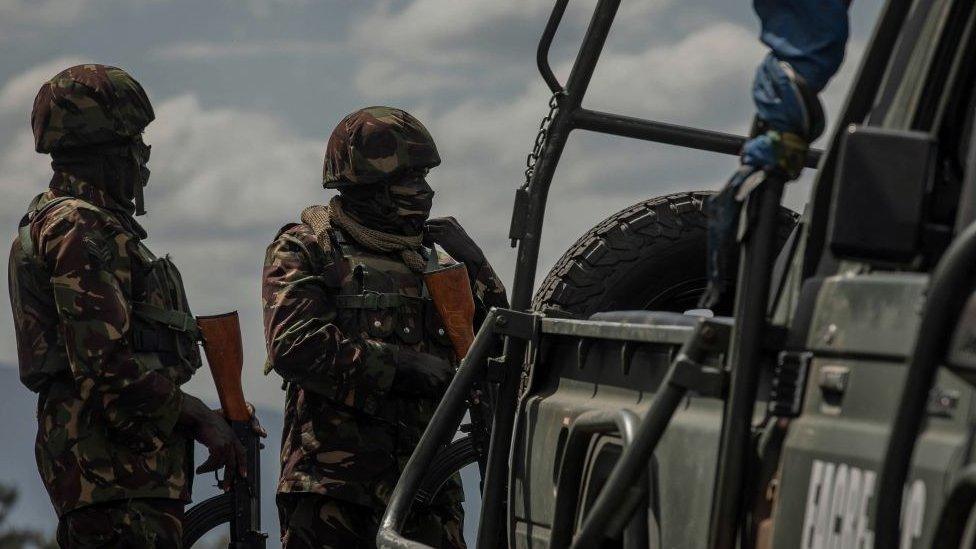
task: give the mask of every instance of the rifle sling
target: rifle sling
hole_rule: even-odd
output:
[[[133,314],[142,318],[148,320],[161,324],[173,330],[187,333],[193,335],[194,337],[198,336],[198,331],[195,318],[189,315],[179,311],[166,309],[143,302],[133,302],[132,305]]]

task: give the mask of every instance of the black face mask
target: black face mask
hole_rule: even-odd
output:
[[[404,176],[391,183],[354,186],[340,189],[344,210],[362,224],[374,229],[395,234],[418,235],[422,233],[432,207],[434,192],[425,180],[426,170]]]
[[[111,203],[107,205],[113,209],[130,214],[140,215],[145,213],[143,205],[143,189],[147,183],[150,173],[147,167],[151,148],[142,141],[141,136],[137,136],[133,141],[120,144],[108,144],[52,152],[52,167],[57,171],[66,173],[76,177],[101,190]]]
[[[135,215],[143,215],[146,213],[144,205],[144,188],[148,185],[148,181],[151,173],[147,166],[150,156],[151,150],[151,146],[144,143],[141,136],[138,136],[129,147],[135,171],[131,187],[135,204]]]

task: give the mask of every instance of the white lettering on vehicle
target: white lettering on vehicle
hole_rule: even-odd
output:
[[[801,549],[869,549],[873,547],[874,533],[870,528],[868,516],[869,502],[873,499],[877,475],[874,471],[862,469],[842,463],[838,464],[819,460],[814,460],[811,468],[801,538]],[[925,484],[920,480],[915,480],[905,491],[902,508],[902,527],[899,548],[910,549],[915,540],[921,537],[925,514],[926,494]]]

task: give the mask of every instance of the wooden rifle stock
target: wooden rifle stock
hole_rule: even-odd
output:
[[[252,416],[244,397],[241,380],[243,365],[243,348],[238,313],[234,311],[219,315],[197,317],[197,325],[202,336],[204,349],[220,401],[223,413],[238,439],[244,447],[247,455],[247,473],[244,477],[235,471],[227,470],[225,479],[229,480],[230,491],[198,505],[189,511],[202,522],[208,522],[207,528],[194,533],[197,537],[212,527],[209,522],[211,516],[230,523],[230,547],[241,549],[265,549],[267,535],[261,532],[260,501],[260,451],[263,446],[251,423]]]
[[[473,327],[475,307],[467,271],[464,263],[459,263],[444,268],[424,273],[425,283],[446,330],[451,340],[458,359],[464,359],[474,339],[474,331]]]
[[[251,416],[244,397],[241,381],[243,362],[243,350],[238,312],[234,311],[219,315],[197,317],[197,324],[203,338],[203,346],[219,397],[224,416],[230,421],[248,421]]]

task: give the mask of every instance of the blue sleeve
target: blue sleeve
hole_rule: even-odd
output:
[[[787,62],[803,79],[813,93],[819,93],[838,70],[843,60],[849,32],[848,15],[848,2],[844,0],[754,0],[754,8],[761,21],[761,41],[770,48],[772,54],[777,60]]]

